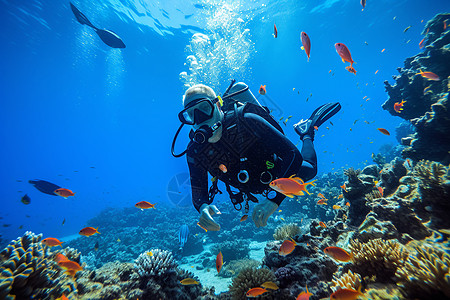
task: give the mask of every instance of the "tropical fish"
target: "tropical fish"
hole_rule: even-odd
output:
[[[327,205],[327,199],[323,198],[321,199],[319,199],[316,204],[319,205]]]
[[[385,50],[385,49],[384,47],[381,51],[382,54]]]
[[[99,247],[99,244],[97,240],[94,246],[94,250],[97,251],[98,251]]]
[[[109,30],[101,29],[98,28],[93,25],[92,24],[83,13],[79,10],[71,3],[70,4],[71,8],[78,22],[83,25],[86,25],[92,28],[97,34],[104,43],[109,46],[113,48],[124,48],[126,47],[124,43],[120,37],[115,33]]]
[[[361,285],[357,290],[345,288],[344,289],[340,289],[336,291],[330,296],[330,300],[355,300],[359,298],[360,297],[365,297],[363,293],[360,291],[361,287]]]
[[[31,202],[31,198],[26,194],[21,198],[21,202],[26,205],[30,204]]]
[[[150,257],[154,256],[152,255],[154,254],[150,251],[149,250],[146,254]]]
[[[57,253],[55,257],[55,260],[58,264],[61,261],[68,261],[69,259],[64,255],[60,253]]]
[[[377,130],[378,130],[385,135],[389,135],[388,136],[390,135],[389,131],[383,128],[377,128]]]
[[[345,205],[349,207],[350,207],[350,203],[348,202],[347,201]]]
[[[425,39],[424,37],[420,42],[419,44],[419,48],[422,49],[424,47],[423,43]]]
[[[337,210],[341,209],[341,206],[337,205],[333,205],[333,209],[336,210]]]
[[[257,297],[267,292],[267,290],[259,287],[255,287],[257,288],[253,288],[247,291],[246,296],[246,297],[253,298]]]
[[[352,73],[356,74],[356,71],[352,66],[354,62],[352,58],[349,50],[345,44],[341,43],[336,43],[335,46],[337,52],[341,58],[343,62],[348,62],[352,65],[346,67],[346,71],[347,70]]]
[[[366,5],[366,0],[361,0],[360,2],[363,8],[362,7],[362,11],[363,11]]]
[[[380,70],[376,70],[374,74],[377,74],[379,71]]]
[[[321,226],[323,228],[327,228],[327,227],[325,223],[321,221],[319,221],[319,226]]]
[[[309,37],[305,32],[301,32],[301,38],[302,46],[302,50],[304,50],[308,58],[308,62],[309,62],[311,46],[310,38]]]
[[[328,247],[324,249],[324,253],[336,260],[344,262],[346,262],[350,261],[353,257],[353,255],[345,250],[339,247]]]
[[[318,193],[318,195],[317,196],[323,199],[325,199],[325,197],[322,193]]]
[[[227,169],[225,165],[224,164],[220,164],[219,167],[219,168],[223,173],[227,173]]]
[[[294,248],[295,250],[296,242],[292,239],[288,240],[285,240],[282,244],[279,250],[279,255],[284,256],[288,255],[293,252]]]
[[[274,290],[278,290],[279,288],[274,282],[268,281],[261,284],[261,287],[268,289]]]
[[[182,280],[179,282],[183,285],[196,285],[200,284],[199,282],[194,279],[190,278],[186,278]]]
[[[54,190],[54,192],[55,194],[60,196],[66,199],[70,196],[74,196],[76,194],[71,191],[71,190],[63,188],[61,188]]]
[[[76,272],[83,270],[83,269],[77,262],[68,260],[62,260],[58,262],[58,266],[59,266],[64,269],[72,276],[73,276],[77,273]]]
[[[41,180],[29,180],[28,182],[41,192],[49,195],[56,196],[58,195],[54,193],[54,191],[60,188],[62,188],[61,187],[55,184],[51,183],[47,181]]]
[[[64,218],[62,222],[62,226],[64,226],[66,219]]]
[[[310,196],[310,192],[306,189],[307,185],[311,185],[315,186],[314,182],[317,180],[306,183],[299,177],[293,177],[294,175],[290,176],[292,177],[286,178],[280,178],[273,181],[269,184],[270,187],[278,192],[283,194],[288,197],[293,198],[295,196],[304,195],[304,191]]]
[[[277,38],[278,34],[277,28],[275,24],[274,25],[274,37]]]
[[[64,293],[62,296],[56,299],[57,300],[69,300],[65,295]]]
[[[266,93],[266,85],[261,85],[259,89],[259,93],[262,95],[265,95]]]
[[[426,71],[427,72],[423,72],[421,69],[419,73],[416,73],[416,75],[420,75],[425,78],[431,80],[435,81],[439,81],[440,79],[438,75],[432,72]]]
[[[406,104],[406,101],[402,100],[403,101],[394,103],[394,106],[393,107],[396,112],[399,113],[403,110],[403,106],[405,102]]]
[[[343,194],[340,194],[338,197],[338,199],[342,199],[344,197]]]
[[[181,226],[179,230],[179,237],[180,249],[182,249],[187,241],[189,236],[189,230],[188,225],[185,224]]]
[[[341,186],[340,187],[346,192],[347,192],[346,188],[346,184],[345,183]]]
[[[382,197],[384,192],[382,187],[380,186],[377,187],[379,192],[380,192],[380,193]]]
[[[79,234],[85,236],[91,236],[95,234],[96,233],[101,234],[98,231],[98,227],[96,228],[91,227],[87,227],[80,230]]]
[[[223,262],[223,256],[221,252],[221,250],[216,257],[216,268],[218,273],[220,273],[221,268],[222,270]]]
[[[306,292],[302,292],[297,296],[296,300],[309,300],[309,297],[313,295],[313,294],[308,291],[307,284],[306,287]]]
[[[246,220],[247,220],[248,216],[249,215],[243,215],[240,220],[240,222],[242,222]]]
[[[145,209],[149,209],[151,208],[156,209],[155,206],[157,204],[152,204],[146,201],[141,201],[137,203],[136,202],[135,207],[142,209],[141,210]]]
[[[410,26],[409,26],[404,29],[404,33],[405,33],[412,27]]]
[[[63,247],[62,246],[61,244],[64,243],[55,238],[46,238],[42,240],[42,243],[47,246],[51,247],[55,246],[59,246]]]

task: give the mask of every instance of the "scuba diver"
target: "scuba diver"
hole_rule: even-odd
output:
[[[215,195],[222,192],[217,188],[218,179],[224,182],[232,203],[236,210],[241,210],[243,201],[246,215],[249,209],[249,201],[259,203],[253,208],[252,218],[257,228],[266,226],[269,216],[274,213],[286,196],[270,188],[269,184],[275,179],[288,177],[292,175],[300,177],[305,182],[315,177],[317,173],[317,159],[313,143],[314,139],[314,130],[338,112],[342,106],[338,103],[330,103],[322,105],[313,112],[309,119],[301,120],[293,126],[303,143],[301,153],[297,148],[284,134],[283,130],[270,114],[268,108],[262,106],[243,82],[235,83],[234,79],[221,98],[210,87],[200,84],[193,86],[186,91],[183,100],[184,109],[178,114],[181,124],[176,133],[172,145],[172,155],[178,158],[187,153],[187,161],[190,173],[193,205],[200,214],[198,225],[207,231],[219,231],[221,226],[211,217],[221,212],[212,203]],[[193,126],[189,134],[190,140],[186,150],[178,155],[174,153],[175,141],[184,124]],[[212,186],[208,189],[208,171],[212,176]],[[260,203],[253,194],[261,194],[265,197]],[[231,187],[238,189],[233,191]]]

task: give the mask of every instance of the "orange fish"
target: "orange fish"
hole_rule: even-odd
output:
[[[357,290],[345,288],[344,289],[340,289],[336,291],[330,296],[330,300],[355,300],[359,298],[360,297],[364,297],[364,295],[361,291],[361,285]]]
[[[308,63],[309,62],[310,54],[311,44],[309,36],[304,32],[301,32],[301,40],[303,47],[302,45],[302,50],[304,50],[307,55],[308,59]]]
[[[338,205],[333,205],[333,209],[336,210],[338,210],[342,208]]]
[[[227,169],[225,165],[224,164],[220,164],[219,167],[219,168],[223,173],[227,173]]]
[[[385,50],[385,49],[384,47],[381,51],[382,54]]]
[[[318,131],[318,127],[316,126],[314,126],[314,128],[317,132]]]
[[[347,192],[345,183],[341,186],[340,187],[346,192]]]
[[[85,236],[91,236],[95,234],[96,233],[101,234],[98,231],[98,227],[96,228],[91,227],[87,227],[80,230],[79,234]]]
[[[60,244],[64,243],[55,238],[46,238],[42,240],[42,243],[50,247],[57,246],[61,246],[62,248],[62,245]]]
[[[338,199],[343,199],[344,195],[343,197],[343,194],[340,194],[338,197]]]
[[[319,220],[319,225],[323,228],[327,228],[326,224],[324,222],[320,221]]]
[[[306,287],[306,292],[302,292],[297,296],[296,300],[309,300],[309,297],[313,295],[313,294],[308,291],[307,284]]]
[[[277,28],[275,24],[274,25],[274,37],[277,38],[278,34]]]
[[[335,46],[337,52],[341,58],[343,62],[349,62],[351,65],[345,68],[350,72],[356,74],[356,71],[352,66],[354,62],[352,58],[349,50],[345,44],[341,43],[336,43]]]
[[[383,196],[383,192],[384,192],[382,187],[380,186],[378,186],[378,191],[380,192],[381,196]]]
[[[425,78],[431,80],[435,81],[439,81],[440,79],[438,75],[432,72],[423,72],[421,69],[419,73],[416,73],[416,75],[420,75]]]
[[[318,195],[317,196],[321,198],[325,198],[325,197],[322,193],[318,193]]]
[[[57,300],[69,300],[65,295],[64,293],[62,296],[56,299]]]
[[[394,103],[394,107],[393,107],[396,112],[399,113],[403,110],[403,106],[405,102],[406,104],[406,101],[402,100],[403,101]]]
[[[424,47],[423,43],[425,39],[424,37],[420,42],[419,44],[419,48],[422,49]]]
[[[444,20],[443,23],[443,29],[444,31],[448,28],[447,27],[446,21],[448,20]],[[429,28],[428,29],[429,31]]]
[[[76,195],[71,190],[63,188],[58,188],[60,189],[57,189],[53,192],[56,194],[67,199],[67,197]]]
[[[141,201],[137,203],[136,202],[135,207],[142,209],[141,210],[145,209],[149,209],[151,208],[156,209],[155,206],[157,204],[152,204],[146,201]]]
[[[304,195],[304,191],[310,196],[310,192],[306,189],[307,185],[311,185],[315,186],[314,182],[317,180],[306,183],[299,177],[293,177],[294,175],[290,176],[292,177],[286,178],[280,178],[273,181],[269,184],[270,187],[278,192],[283,194],[288,197],[293,198],[295,196]]]
[[[339,247],[328,247],[324,249],[325,254],[326,254],[334,259],[339,261],[346,262],[350,261],[353,257],[353,255],[345,250]]]
[[[345,205],[349,207],[350,207],[350,203],[348,202],[347,201]]]
[[[376,69],[375,74],[377,74],[379,70],[377,70]]]
[[[79,271],[83,270],[83,269],[77,262],[68,260],[67,261],[61,260],[63,261],[59,261],[58,264],[60,267],[66,270],[70,270]]]
[[[383,128],[377,128],[377,130],[378,130],[385,135],[389,135],[388,136],[390,135],[389,131]]]
[[[248,215],[243,215],[240,220],[240,222],[246,221],[248,217]]]
[[[321,199],[319,199],[316,204],[319,205],[327,205],[327,199],[323,198]]]
[[[288,255],[293,252],[294,248],[295,250],[296,242],[292,239],[288,240],[285,240],[282,244],[279,250],[279,255],[284,256]]]
[[[261,95],[265,95],[266,93],[266,85],[261,85],[259,91],[259,92]]]
[[[246,296],[246,297],[251,298],[255,298],[267,292],[267,290],[263,288],[257,287],[258,288],[253,288],[247,291]]]
[[[223,265],[223,256],[221,252],[220,251],[216,258],[216,268],[218,272],[219,274],[220,272],[220,271]]]
[[[64,255],[60,253],[58,253],[57,255],[56,253],[55,260],[57,263],[61,261],[69,261],[69,259]]]

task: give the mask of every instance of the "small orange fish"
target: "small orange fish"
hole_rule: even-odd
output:
[[[141,201],[137,203],[136,202],[135,207],[142,209],[141,210],[145,209],[149,209],[151,208],[156,209],[155,206],[157,204],[152,204],[146,201]]]
[[[222,270],[223,262],[223,256],[221,252],[220,251],[216,257],[216,268],[218,273],[220,273],[221,268]]]
[[[403,110],[403,106],[405,102],[406,104],[406,101],[402,100],[403,101],[394,103],[394,107],[393,107],[396,112],[399,113]]]
[[[319,199],[316,204],[319,205],[327,205],[327,199],[323,198],[321,199]]]
[[[279,250],[279,255],[284,256],[288,255],[293,252],[294,248],[295,250],[296,242],[292,239],[288,240],[285,240],[282,244]]]
[[[376,70],[375,73],[376,74],[380,71],[378,70]]]
[[[54,191],[55,194],[60,196],[66,199],[70,196],[74,196],[76,194],[71,191],[71,190],[63,188],[59,188]]]
[[[321,198],[325,198],[325,197],[322,193],[318,193],[318,195],[317,196]]]
[[[325,254],[326,254],[336,260],[344,262],[347,262],[353,258],[353,255],[345,250],[339,247],[328,247],[324,249]]]
[[[333,205],[333,209],[338,210],[342,208],[338,205]]]
[[[240,220],[240,222],[246,221],[248,217],[248,215],[243,215]]]
[[[314,295],[308,291],[307,284],[306,286],[306,292],[302,292],[297,296],[296,300],[309,300],[310,296]]]
[[[323,228],[327,228],[326,224],[324,222],[320,221],[319,220],[319,225]]]
[[[61,261],[69,261],[69,259],[64,255],[60,253],[58,253],[57,255],[56,253],[55,260],[57,263]]]
[[[419,73],[416,73],[416,75],[420,75],[425,78],[431,80],[435,81],[439,81],[440,79],[438,75],[432,72],[426,71],[428,72],[423,72],[421,69]]]
[[[343,194],[340,194],[338,197],[338,199],[343,199],[344,195],[343,197]]]
[[[378,190],[380,193],[382,197],[384,192],[384,191],[382,187],[380,186],[378,186]]]
[[[69,300],[65,295],[64,293],[62,296],[56,299],[57,300]]]
[[[98,227],[96,228],[91,227],[87,227],[80,230],[79,234],[85,236],[91,236],[95,234],[96,233],[101,234],[98,231]]]
[[[385,50],[385,49],[384,47],[381,51],[382,54]]]
[[[349,207],[350,207],[350,203],[348,202],[347,201],[345,205]]]
[[[319,128],[316,126],[314,126],[314,128],[317,132]]]
[[[227,169],[225,165],[224,164],[220,164],[219,167],[219,168],[223,173],[227,173]]]
[[[309,62],[310,54],[311,44],[309,36],[304,32],[301,32],[301,40],[303,47],[302,45],[302,50],[304,50],[307,55],[308,59],[308,63]]]
[[[361,291],[361,285],[357,290],[345,288],[344,289],[340,289],[336,291],[330,296],[330,300],[355,300],[359,298],[360,297],[365,297],[363,293]]]
[[[349,50],[345,44],[341,43],[336,43],[335,46],[337,52],[341,58],[343,62],[349,62],[351,65],[345,68],[350,72],[356,74],[356,71],[352,66],[354,62],[352,58]]]
[[[293,177],[293,175],[288,178],[280,178],[273,181],[269,184],[270,187],[278,192],[283,194],[288,197],[293,198],[296,196],[304,195],[304,191],[309,195],[311,194],[307,189],[307,185],[315,186],[314,182],[317,180],[306,183],[299,177]]]
[[[67,261],[61,260],[63,261],[59,261],[58,264],[60,267],[66,270],[70,270],[79,271],[83,270],[83,269],[77,262],[68,260]]]
[[[388,136],[390,135],[389,131],[383,128],[377,128],[377,130],[378,130],[385,135],[389,135]]]
[[[266,85],[261,85],[259,91],[259,92],[261,95],[265,95],[266,93]]]
[[[341,186],[340,187],[346,192],[347,192],[345,183]]]
[[[274,37],[277,38],[278,34],[277,28],[275,24],[274,25]]]
[[[444,31],[448,28],[447,27],[446,21],[448,20],[444,20],[443,23],[443,29]],[[428,29],[429,31],[429,28]]]
[[[255,288],[253,288],[247,291],[246,296],[246,297],[251,298],[255,298],[267,292],[267,290],[263,288],[257,287]]]
[[[62,245],[60,244],[64,243],[55,238],[46,238],[42,240],[42,243],[50,247],[57,246],[61,246],[62,248]]]
[[[351,66],[347,66],[345,69],[351,73],[355,74],[358,72]]]
[[[420,42],[419,44],[419,48],[422,49],[424,47],[423,43],[425,39],[424,37]]]

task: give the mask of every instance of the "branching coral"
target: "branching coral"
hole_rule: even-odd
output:
[[[361,174],[361,170],[359,169],[356,170],[352,167],[348,168],[350,169],[344,170],[344,175],[348,177],[349,184],[350,183],[355,183],[360,182],[360,179],[357,177]]]
[[[417,163],[417,164],[414,168],[413,172],[416,177],[423,181],[428,183],[428,185],[435,185],[435,186],[439,185],[445,181],[445,176],[449,177],[450,168],[446,167],[438,162],[434,162],[422,160]]]
[[[233,300],[247,299],[246,295],[247,291],[253,288],[258,287],[265,282],[268,281],[276,282],[276,278],[273,272],[267,269],[262,268],[260,269],[250,268],[246,268],[241,271],[238,276],[233,279],[232,283],[229,287],[230,292]],[[266,293],[261,296],[261,299],[273,299],[271,293]]]
[[[450,299],[450,255],[429,245],[423,245],[421,246],[415,246],[414,249],[417,253],[409,256],[405,264],[397,270],[396,275],[400,282],[404,294],[408,297],[422,299]]]
[[[353,263],[350,267],[350,269],[364,277],[367,276],[376,276],[378,282],[390,282],[396,271],[399,267],[403,266],[408,256],[408,252],[403,245],[395,240],[389,240],[387,241],[380,239],[369,240],[367,243],[361,243],[357,241],[352,241],[349,247],[353,256]]]
[[[333,286],[331,286],[332,291],[335,292],[336,290],[345,288],[358,290],[361,284],[361,277],[358,273],[354,273],[350,270],[348,270],[348,272],[340,276],[337,273],[333,274],[333,278],[332,280]]]
[[[293,238],[296,235],[300,233],[300,228],[297,224],[293,223],[289,223],[291,224],[287,224],[277,227],[273,236],[275,240],[284,240],[289,238]]]
[[[69,293],[76,290],[73,280],[63,272],[52,259],[54,254],[47,249],[49,248],[41,243],[42,235],[36,235],[31,232],[26,232],[23,236],[11,242],[0,254],[1,259],[0,272],[0,299],[16,299],[41,298],[53,296],[58,297],[64,292]]]
[[[145,277],[160,276],[168,270],[177,268],[177,264],[174,259],[170,251],[157,249],[153,249],[143,253],[135,260],[135,267],[138,273],[141,277]]]

